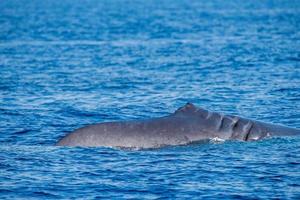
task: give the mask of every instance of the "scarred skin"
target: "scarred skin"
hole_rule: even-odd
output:
[[[156,148],[171,145],[183,145],[209,139],[218,138],[224,140],[254,141],[273,136],[289,136],[300,135],[300,130],[283,126],[256,121],[230,115],[226,115],[199,108],[188,102],[186,105],[180,108],[173,113],[167,116],[145,120],[101,123],[87,126],[76,130],[67,135],[57,142],[56,146],[73,146],[96,147],[96,146],[109,147],[140,148]]]

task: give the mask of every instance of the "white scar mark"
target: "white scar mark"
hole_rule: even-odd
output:
[[[208,119],[212,116],[212,112],[207,111],[209,112],[208,113],[206,117],[206,119]]]
[[[252,124],[249,120],[247,123],[243,128],[243,134],[245,135],[243,135],[245,142],[247,139],[247,137],[249,137],[250,132],[253,125],[253,122]]]
[[[220,119],[217,127],[217,131],[218,129],[219,131],[222,126],[223,121],[224,117],[224,115],[222,114],[220,114]]]
[[[235,116],[231,117],[227,117],[231,120],[230,126],[230,130],[229,128],[231,134],[231,138],[235,138],[236,136],[236,132],[235,134],[234,128],[237,124],[239,120],[239,118]]]
[[[239,120],[239,118],[238,117],[234,117],[229,119],[233,120],[232,121],[231,125],[232,129]]]
[[[238,117],[228,117],[229,120],[231,120],[230,126],[232,130],[233,128],[238,121],[239,120]]]
[[[244,131],[248,132],[252,126],[252,123],[250,121],[243,127],[243,131]]]

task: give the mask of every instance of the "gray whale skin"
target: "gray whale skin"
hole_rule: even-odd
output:
[[[57,146],[77,146],[92,147],[101,146],[106,147],[141,148],[155,148],[172,145],[182,145],[217,138],[223,140],[229,140],[252,141],[259,140],[263,138],[275,136],[287,136],[300,135],[300,130],[283,126],[256,121],[230,115],[226,115],[209,111],[198,107],[188,102],[186,105],[180,108],[170,115],[164,117],[142,120],[115,122],[109,122],[90,125],[76,130],[68,134],[56,143]]]

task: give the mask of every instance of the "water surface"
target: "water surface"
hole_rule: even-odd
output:
[[[88,124],[110,121],[153,118],[169,114],[188,101],[204,108],[254,119],[300,128],[300,5],[299,1],[194,1],[92,1],[67,0],[63,1],[12,1],[0,1],[0,181],[0,199],[73,199],[93,199],[97,198],[138,199],[176,198],[181,199],[255,199],[259,198],[300,199],[300,138],[274,138],[256,142],[211,142],[188,146],[172,147],[154,150],[131,151],[107,148],[62,148],[53,146],[56,141],[70,131]]]

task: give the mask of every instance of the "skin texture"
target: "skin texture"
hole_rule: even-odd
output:
[[[67,135],[57,142],[56,146],[75,146],[94,147],[98,146],[109,147],[138,148],[157,148],[172,145],[184,145],[210,139],[217,138],[224,140],[229,140],[252,141],[259,140],[266,137],[277,136],[287,136],[300,135],[300,130],[283,126],[265,123],[230,115],[226,115],[199,108],[188,102],[186,105],[180,108],[173,113],[167,116],[145,120],[101,123],[87,126],[76,130]]]

